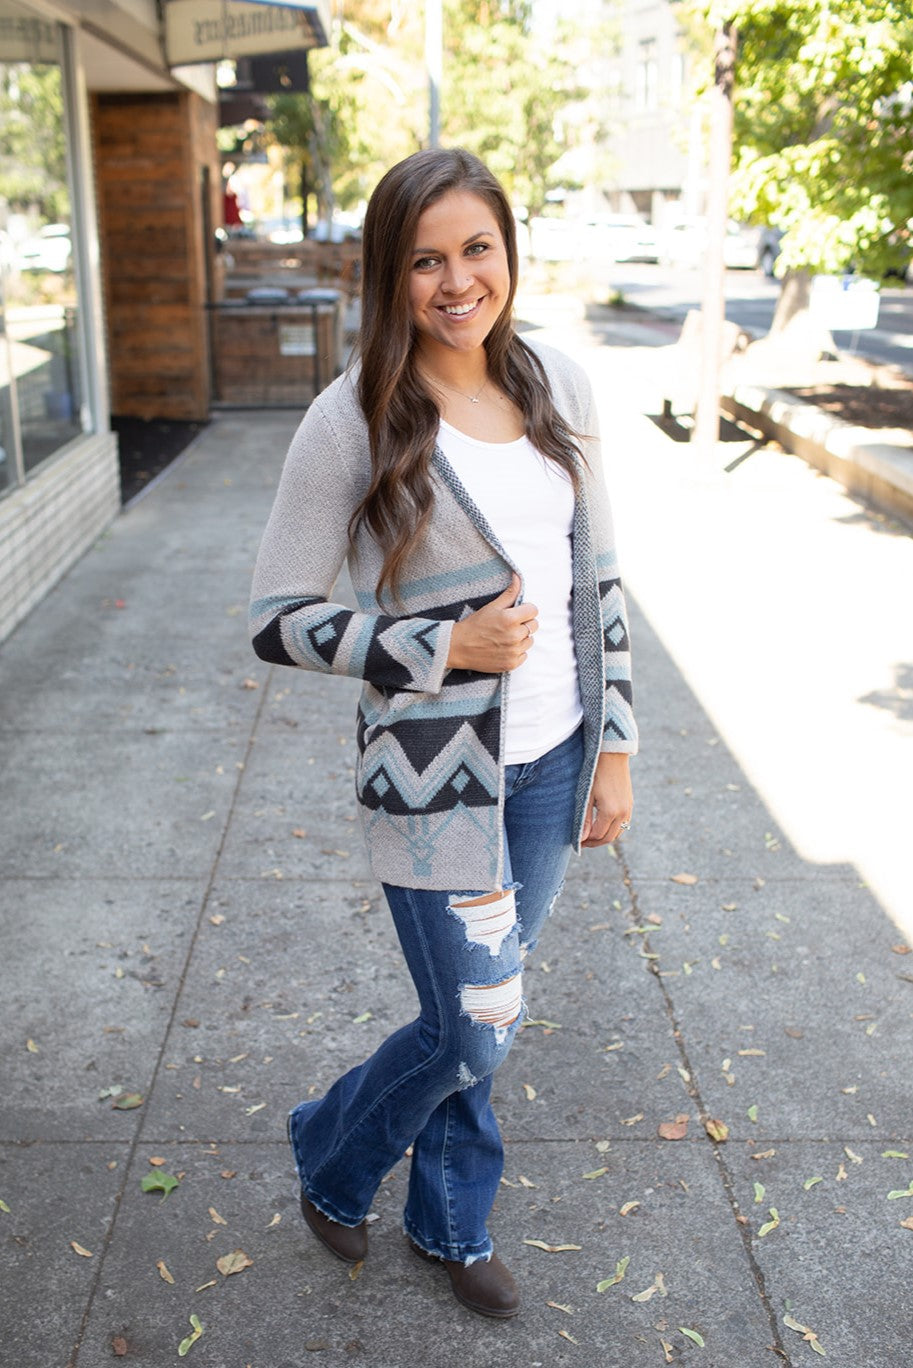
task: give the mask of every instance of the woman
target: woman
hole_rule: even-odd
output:
[[[480,1314],[508,1318],[520,1308],[516,1285],[493,1250],[486,1222],[502,1173],[503,1149],[489,1099],[493,1071],[508,1052],[522,1015],[521,967],[560,891],[570,851],[612,842],[631,820],[628,754],[635,752],[626,621],[600,467],[593,397],[581,369],[556,352],[522,342],[511,324],[518,265],[514,221],[502,188],[479,160],[462,150],[428,150],[405,159],[382,178],[368,206],[363,240],[363,315],[357,364],[314,400],[293,440],[258,558],[251,611],[255,649],[264,660],[364,679],[357,720],[357,790],[372,867],[383,886],[420,1000],[420,1013],[318,1099],[298,1105],[288,1118],[305,1220],[338,1257],[353,1263],[367,1254],[366,1216],[383,1175],[412,1147],[405,1231],[416,1252],[444,1263],[457,1299]],[[346,556],[360,607],[357,613],[328,599]]]

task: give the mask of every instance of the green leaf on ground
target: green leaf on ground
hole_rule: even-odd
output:
[[[887,1194],[887,1200],[895,1200],[909,1197],[913,1197],[913,1182],[907,1189],[901,1190],[893,1190]]]
[[[615,1274],[597,1284],[596,1292],[601,1293],[620,1282],[624,1279],[627,1268],[630,1262],[630,1256],[625,1256],[616,1262],[616,1267]]]
[[[3,1213],[11,1214],[11,1210],[7,1203],[0,1198],[0,1211],[5,1212]]]
[[[909,1159],[909,1153],[895,1150],[887,1150],[882,1152],[881,1157],[890,1158]]]
[[[204,1328],[199,1318],[195,1313],[190,1315],[189,1319],[192,1327],[192,1333],[183,1340],[181,1342],[178,1347],[178,1357],[185,1357],[195,1342],[200,1338],[204,1331]]]
[[[758,1232],[758,1237],[762,1238],[778,1227],[780,1223],[778,1211],[775,1207],[769,1209],[770,1220],[761,1226]]]
[[[789,1328],[802,1335],[804,1340],[808,1342],[813,1351],[823,1357],[827,1356],[818,1338],[816,1332],[799,1322],[790,1313],[783,1316],[783,1323]]]
[[[144,1099],[139,1093],[129,1093],[125,1094],[119,1094],[112,1103],[112,1108],[120,1110],[129,1110],[137,1108],[143,1104]]]
[[[167,1173],[159,1171],[154,1171],[143,1176],[141,1180],[141,1189],[145,1192],[161,1191],[163,1195],[162,1201],[179,1185],[179,1179]]]
[[[758,1118],[758,1108],[757,1104],[752,1104],[747,1110],[748,1119],[754,1123],[756,1123]]]
[[[822,1176],[814,1176],[804,1181],[803,1187],[807,1191],[817,1184],[823,1181]]]
[[[702,1348],[706,1345],[703,1338],[698,1332],[686,1327],[678,1327],[682,1334]]]
[[[766,1190],[764,1185],[756,1181],[754,1184],[754,1202],[759,1205],[763,1200]]]

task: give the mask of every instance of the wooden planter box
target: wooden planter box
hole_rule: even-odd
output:
[[[212,310],[212,338],[214,398],[217,403],[239,406],[291,405],[305,407],[342,369],[342,321],[340,303],[316,302],[283,305],[223,303]]]

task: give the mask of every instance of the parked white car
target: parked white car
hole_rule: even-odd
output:
[[[724,241],[723,257],[726,269],[763,270],[765,274],[772,275],[774,262],[778,253],[780,236],[778,231],[764,226],[748,225],[729,220]],[[690,217],[668,224],[661,235],[661,259],[664,264],[695,267],[703,263],[707,248],[707,221],[705,217]]]
[[[581,224],[580,237],[581,256],[596,260],[607,260],[619,263],[626,262],[638,262],[655,263],[659,261],[659,239],[655,229],[638,215],[605,214],[592,217]]]
[[[66,271],[69,265],[71,253],[70,225],[61,223],[51,223],[43,226],[35,236],[22,242],[18,250],[16,264],[20,270],[62,272]]]

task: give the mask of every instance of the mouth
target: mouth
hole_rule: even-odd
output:
[[[436,306],[438,311],[448,318],[457,320],[469,317],[476,312],[483,301],[484,297],[479,297],[474,300],[455,304]]]

